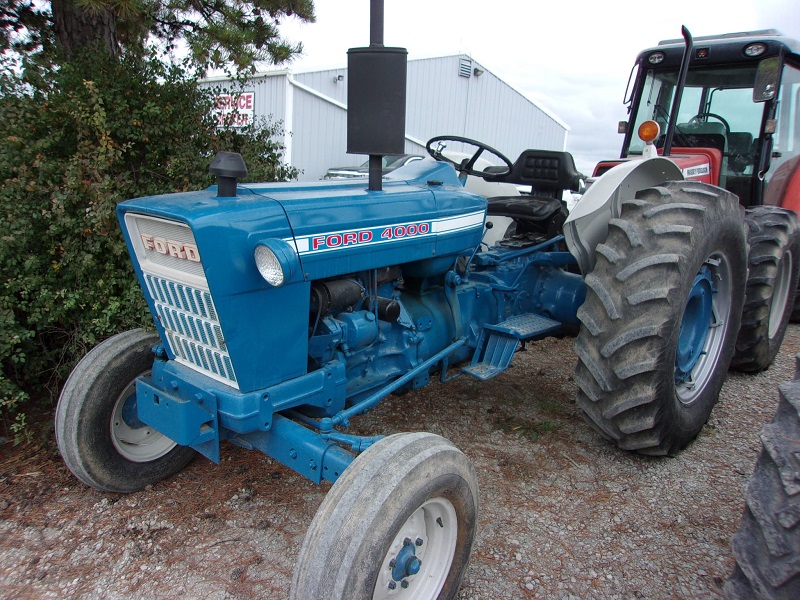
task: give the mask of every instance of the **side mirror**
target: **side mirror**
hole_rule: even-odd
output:
[[[753,91],[753,101],[757,103],[764,102],[773,99],[777,93],[781,64],[780,58],[776,57],[773,57],[762,60],[759,64],[756,75]]]

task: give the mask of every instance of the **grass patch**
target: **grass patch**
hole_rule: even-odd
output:
[[[502,431],[509,433],[514,433],[519,436],[534,442],[538,441],[540,435],[555,431],[555,423],[547,420],[539,422],[527,422],[515,417],[506,417],[498,420],[498,425]]]

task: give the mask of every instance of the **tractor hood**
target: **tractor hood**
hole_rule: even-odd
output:
[[[417,160],[385,177],[382,191],[368,191],[365,180],[300,183],[267,183],[239,184],[236,198],[217,198],[215,185],[203,191],[147,197],[121,203],[117,210],[125,231],[125,214],[133,213],[187,224],[193,233],[207,278],[212,288],[217,277],[241,291],[264,285],[253,264],[253,253],[258,243],[277,238],[292,245],[300,258],[304,279],[309,280],[339,275],[389,264],[398,264],[449,255],[478,245],[482,236],[486,202],[485,198],[465,191],[454,170],[448,164]]]

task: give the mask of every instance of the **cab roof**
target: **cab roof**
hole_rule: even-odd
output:
[[[759,61],[765,57],[792,54],[800,60],[800,42],[783,34],[775,29],[762,30],[707,36],[698,36],[693,38],[694,52],[691,63],[693,65],[704,63],[711,64],[724,64],[736,62]],[[657,46],[649,48],[641,52],[637,58],[637,63],[644,62],[653,52],[663,52],[667,59],[662,62],[661,67],[674,66],[676,59],[680,61],[684,47],[684,42],[682,38],[659,41]],[[743,52],[747,46],[757,42],[764,43],[767,47],[766,51],[757,57],[749,57]]]

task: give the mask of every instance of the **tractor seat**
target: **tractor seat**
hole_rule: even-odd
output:
[[[576,169],[572,155],[566,152],[530,149],[522,152],[509,173],[502,176],[485,176],[486,181],[511,183],[522,186],[531,186],[531,193],[518,196],[502,196],[488,199],[488,215],[504,216],[536,222],[548,222],[562,207],[562,195],[565,190],[579,191],[581,175]]]
[[[485,180],[493,182],[503,182],[523,186],[532,186],[531,196],[540,198],[545,197],[561,199],[564,190],[579,191],[581,175],[576,169],[572,155],[567,152],[528,149],[522,152],[508,173],[500,176],[490,175],[484,176]]]

